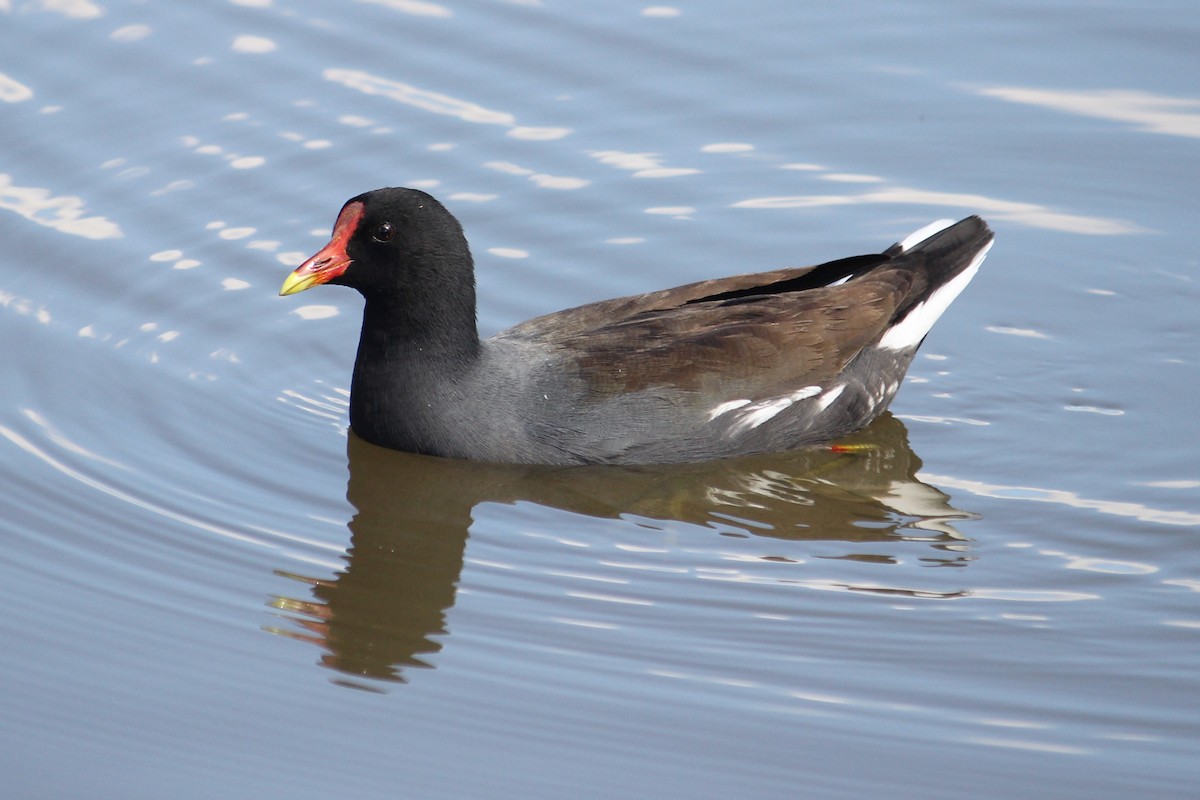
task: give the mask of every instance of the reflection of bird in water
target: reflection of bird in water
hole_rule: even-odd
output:
[[[478,504],[527,502],[600,518],[636,517],[684,522],[716,529],[726,535],[863,543],[914,540],[944,551],[944,564],[962,564],[965,542],[949,522],[972,516],[953,509],[942,492],[915,479],[920,462],[908,445],[903,424],[886,414],[868,429],[831,447],[737,460],[673,466],[599,467],[512,467],[420,456],[374,447],[351,434],[348,443],[350,475],[347,497],[355,509],[345,570],[331,580],[280,573],[312,585],[311,600],[277,599],[276,604],[302,631],[273,628],[275,632],[311,641],[326,650],[321,663],[347,674],[400,682],[405,667],[427,667],[447,635],[445,613],[453,606],[474,509]],[[888,560],[874,555],[849,555],[860,560]]]

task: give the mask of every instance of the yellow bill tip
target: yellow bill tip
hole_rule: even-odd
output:
[[[319,274],[311,272],[303,273],[299,269],[289,274],[286,278],[279,292],[279,296],[285,296],[297,293],[310,288],[318,282]]]

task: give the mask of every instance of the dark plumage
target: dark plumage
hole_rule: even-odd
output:
[[[351,286],[365,297],[363,324],[351,388],[351,425],[361,438],[394,449],[483,461],[537,463],[670,463],[789,449],[829,441],[866,425],[889,405],[912,358],[932,324],[973,275],[993,241],[991,231],[979,217],[933,224],[880,254],[853,257],[820,265],[702,281],[671,289],[599,302],[531,319],[481,342],[477,333],[473,262],[459,222],[434,198],[414,189],[388,188],[362,194],[343,206],[330,243],[289,276],[280,294],[290,294],[324,282]]]

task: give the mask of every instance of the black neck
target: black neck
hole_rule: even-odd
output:
[[[392,364],[428,360],[441,364],[441,369],[448,371],[468,364],[478,355],[480,344],[476,322],[474,286],[468,286],[453,294],[443,293],[404,297],[401,302],[394,302],[387,298],[366,298],[358,352],[358,362],[385,363]]]
[[[368,301],[364,309],[364,320],[351,387],[350,413],[351,425],[362,438],[380,445],[417,452],[438,452],[432,443],[436,437],[437,412],[461,392],[460,385],[477,359],[481,348],[473,310],[420,307],[420,312],[402,313],[396,308]]]

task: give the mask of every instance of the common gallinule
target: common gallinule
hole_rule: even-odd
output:
[[[363,321],[351,386],[350,427],[364,440],[393,449],[482,461],[556,464],[685,462],[789,449],[831,441],[867,424],[888,406],[925,334],[977,271],[992,243],[992,233],[980,217],[932,223],[883,252],[820,264],[698,282],[662,291],[603,301],[534,318],[483,340],[478,337],[473,259],[459,222],[440,202],[418,189],[386,188],[359,195],[342,206],[329,243],[286,278],[280,293],[285,296],[325,282],[353,287],[365,297]]]

